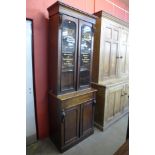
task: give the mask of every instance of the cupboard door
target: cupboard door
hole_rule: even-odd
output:
[[[113,119],[115,116],[116,115],[120,114],[121,110],[122,96],[123,98],[122,92],[123,94],[124,85],[118,85],[120,86],[113,87],[108,90],[107,95],[106,110],[107,111],[105,117],[105,121],[109,121]]]
[[[79,106],[75,106],[65,110],[66,111],[62,112],[62,126],[61,130],[62,134],[62,145],[67,145],[71,143],[74,143],[79,137],[79,124],[80,110],[80,106],[78,105]]]
[[[80,132],[81,134],[79,135],[83,136],[87,135],[91,132],[93,131],[93,127],[94,115],[94,110],[93,101],[89,101],[81,105],[81,128],[80,126],[81,132]]]
[[[129,59],[128,56],[128,43],[127,45],[128,39],[128,32],[126,30],[122,30],[121,36],[120,39],[120,51],[119,49],[120,55],[120,62],[119,60],[120,66],[119,64],[120,68],[119,66],[120,71],[119,72],[119,76],[122,76],[120,77],[127,75],[128,73],[129,60],[127,59]]]
[[[60,39],[61,45],[61,62],[59,65],[61,66],[60,73],[60,88],[61,92],[66,91],[76,90],[76,68],[77,44],[78,26],[78,19],[73,18],[65,15],[62,15],[61,32],[61,41]]]
[[[119,48],[118,50],[119,46],[119,37],[120,31],[118,27],[115,27],[108,23],[108,20],[107,23],[105,25],[104,30],[104,34],[103,39],[104,37],[103,46],[103,51],[100,52],[104,52],[103,57],[103,75],[104,79],[113,78],[117,76],[118,68]]]
[[[129,105],[129,85],[127,84],[125,84],[124,89],[125,89],[124,92],[124,110],[127,109],[128,109]]]
[[[78,68],[79,66],[78,73],[78,88],[84,88],[90,86],[91,78],[91,62],[92,58],[93,42],[93,37],[92,24],[85,22],[80,20],[79,23],[79,45],[78,62]]]

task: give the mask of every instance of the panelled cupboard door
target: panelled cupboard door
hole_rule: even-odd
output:
[[[61,38],[59,44],[60,42],[60,50],[61,56],[59,56],[60,62],[60,72],[59,70],[60,76],[60,90],[61,92],[68,91],[75,91],[76,89],[76,76],[77,54],[78,28],[78,19],[65,15],[60,15],[61,22],[60,25],[61,25],[60,34]]]
[[[101,81],[107,80],[110,78],[114,78],[126,76],[128,75],[128,63],[129,59],[128,52],[128,28],[121,25],[113,21],[103,18],[102,21],[101,29],[100,48],[100,63],[99,76]]]
[[[121,113],[122,109],[121,105],[122,101],[124,86],[125,85],[121,85],[114,87],[108,89],[110,90],[107,90],[107,94],[106,105],[106,110],[105,121],[107,121],[107,122],[113,119],[113,117],[114,117],[120,113]]]
[[[79,139],[79,126],[80,110],[80,105],[78,105],[73,107],[72,107],[65,110],[64,113],[64,120],[62,120],[62,126],[61,131],[62,129],[61,133],[62,131],[62,145],[66,145],[74,142],[78,139]]]
[[[78,51],[79,49],[78,58],[78,68],[79,66],[78,75],[78,87],[79,89],[87,87],[90,87],[91,77],[91,72],[92,68],[91,64],[93,49],[93,31],[92,24],[81,20],[79,20],[79,42]]]
[[[127,29],[123,28],[122,28],[121,32],[120,43],[120,50],[119,48],[120,53],[120,57],[119,64],[120,62],[119,70],[120,68],[119,72],[119,76],[122,76],[120,77],[127,75],[128,73],[129,60],[128,47],[128,33]]]
[[[123,97],[124,95],[124,110],[128,108],[129,106],[129,84],[125,84],[124,88],[124,92]]]
[[[83,136],[84,136],[90,133],[93,129],[94,112],[94,110],[93,101],[89,101],[84,103],[81,105],[81,133],[80,131],[82,137]]]
[[[104,38],[103,45],[103,49],[101,49],[104,54],[103,55],[103,73],[104,79],[113,78],[115,78],[117,76],[118,72],[118,66],[119,50],[119,40],[120,28],[116,26],[115,27],[109,23],[106,23],[104,27],[104,35],[103,40]]]

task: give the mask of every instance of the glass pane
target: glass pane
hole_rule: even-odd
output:
[[[62,61],[61,68],[62,66],[61,77],[61,91],[71,89],[75,88],[74,87],[74,79],[75,61],[75,49],[76,43],[75,45],[76,33],[76,24],[73,22],[68,20],[64,20],[62,28]]]
[[[92,34],[91,27],[85,25],[81,27],[81,47],[80,52],[81,50],[80,57],[80,82],[79,80],[80,86],[82,86],[89,85],[90,81],[90,64],[91,54],[92,38]]]

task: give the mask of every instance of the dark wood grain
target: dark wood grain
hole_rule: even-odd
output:
[[[76,18],[81,19],[88,22],[95,24],[97,16],[93,15],[78,9],[64,3],[59,1],[58,1],[52,5],[48,7],[49,17],[59,12],[59,13],[66,14],[67,14]]]
[[[93,27],[96,21],[96,16],[89,14],[69,6],[61,2],[57,2],[48,8],[49,16],[49,61],[49,115],[50,137],[58,149],[63,152],[84,139],[90,135],[94,132],[93,126],[94,122],[94,103],[96,92],[96,90],[92,88],[90,84],[91,80],[92,72],[93,42],[94,38]],[[80,53],[81,55],[80,47],[82,43],[81,38],[81,27],[84,25],[89,26],[92,36],[90,54],[90,74],[86,77],[82,77],[89,79],[88,84],[81,88],[79,83],[80,70]],[[70,25],[70,29],[64,28],[65,23],[66,21],[67,26],[71,23],[75,23],[76,28],[73,25],[74,29]],[[70,48],[66,47],[69,43],[75,45],[75,48],[70,46]],[[68,63],[69,59],[73,62]],[[70,40],[65,42],[65,38],[66,39]],[[70,57],[70,53],[75,53],[73,54]],[[66,53],[69,53],[66,58]],[[73,66],[75,68],[68,68]],[[75,42],[73,41],[75,36]],[[70,33],[70,36],[67,35]],[[76,37],[74,34],[76,33]],[[89,41],[89,39],[85,41]]]
[[[49,44],[48,61],[48,70],[49,76],[48,80],[49,90],[50,90],[54,93],[58,93],[57,92],[59,88],[59,84],[58,79],[59,74],[58,74],[59,72],[58,67],[59,69],[58,64],[59,66],[58,59],[58,42],[55,41],[58,40],[59,26],[59,15],[57,14],[52,17],[54,18],[50,18],[49,21]],[[56,24],[53,24],[54,23]]]
[[[93,120],[94,114],[94,110],[93,101],[89,101],[89,102],[84,103],[81,108],[82,108],[81,111],[81,133],[80,131],[82,137],[83,136],[84,136],[88,134],[93,131],[94,119]]]
[[[66,145],[74,142],[77,140],[78,140],[79,136],[79,126],[80,110],[80,105],[78,105],[73,107],[72,107],[65,110],[66,115],[62,126],[62,132],[63,130],[62,134],[63,132],[62,137],[62,141],[65,143],[62,145]]]
[[[93,103],[95,99],[95,94],[96,90],[94,89],[85,89],[87,90],[83,90],[76,92],[78,93],[69,93],[61,95],[57,95],[50,93],[49,94],[49,102],[50,130],[50,136],[52,140],[60,151],[62,152],[68,149],[72,146],[79,142],[90,135],[94,132],[93,126],[94,122],[94,108]]]

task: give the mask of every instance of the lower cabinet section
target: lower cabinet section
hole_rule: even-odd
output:
[[[128,113],[129,101],[129,90],[128,83],[124,82],[125,83],[120,83],[113,85],[99,85],[94,83],[93,82],[92,87],[98,90],[96,94],[96,99],[95,116],[95,124],[99,129],[103,130],[110,126],[111,124],[119,119],[127,113]]]
[[[93,128],[94,122],[94,110],[95,94],[96,90],[92,89],[85,91],[81,91],[81,92],[77,94],[72,93],[59,96],[55,96],[52,94],[49,95],[49,102],[50,130],[50,136],[52,140],[60,151],[61,152],[63,152],[68,149],[72,146],[89,136],[89,135],[93,134],[94,130]],[[68,102],[70,101],[74,101],[74,103],[72,102]]]

